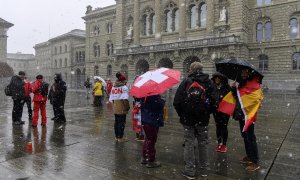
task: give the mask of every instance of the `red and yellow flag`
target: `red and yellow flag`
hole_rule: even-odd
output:
[[[243,132],[247,131],[247,129],[250,125],[256,121],[256,116],[259,109],[261,105],[263,99],[263,95],[262,90],[260,84],[257,79],[253,79],[253,80],[247,82],[244,86],[237,89],[237,96],[239,101],[241,105],[242,110],[245,116],[245,125],[243,129]],[[219,111],[232,116],[233,113],[236,105],[236,101],[232,93],[233,92],[229,92],[223,99],[220,103],[218,109]]]

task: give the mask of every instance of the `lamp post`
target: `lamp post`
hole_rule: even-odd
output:
[[[74,70],[71,70],[70,74],[71,72],[71,83],[70,87],[72,87],[73,83],[73,75],[75,74]]]

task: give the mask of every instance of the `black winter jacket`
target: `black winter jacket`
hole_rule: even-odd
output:
[[[12,98],[15,100],[20,99],[24,99],[25,97],[25,90],[24,86],[25,82],[18,76],[16,75],[11,78],[10,85],[9,85],[12,91]]]
[[[197,81],[195,82],[197,82],[206,88],[207,96],[207,97],[210,102],[213,89],[212,81],[209,79],[209,75],[208,74],[200,73],[192,73],[187,78],[183,80],[178,88],[174,98],[173,106],[174,106],[177,113],[180,118],[180,123],[184,125],[193,126],[197,124],[201,126],[207,126],[209,122],[210,114],[210,110],[208,109],[202,113],[198,114],[198,116],[193,116],[185,112],[187,111],[186,107],[185,102],[187,95],[187,88],[190,86],[191,82]]]
[[[60,81],[56,82],[51,86],[50,91],[48,96],[48,100],[49,98],[51,105],[54,102],[60,101],[59,102],[63,103],[65,102],[67,87],[66,83],[62,80],[58,80]]]

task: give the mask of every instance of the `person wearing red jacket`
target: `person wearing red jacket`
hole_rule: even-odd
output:
[[[42,85],[43,81],[43,77],[42,75],[38,75],[37,77],[36,75],[36,81],[34,82],[32,90],[33,90],[34,98],[33,97],[34,107],[33,114],[32,127],[36,127],[38,123],[39,114],[39,110],[41,110],[42,121],[41,125],[44,126],[46,126],[47,121],[46,114],[46,104],[47,96],[43,96],[41,93]]]
[[[24,87],[25,91],[25,102],[27,106],[28,110],[28,116],[30,123],[32,120],[32,109],[31,102],[31,98],[30,94],[32,93],[32,87],[31,83],[27,78],[26,76],[24,81],[25,81]]]

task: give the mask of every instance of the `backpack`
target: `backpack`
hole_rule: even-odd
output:
[[[41,95],[44,96],[48,96],[49,88],[49,84],[45,82],[42,82],[41,89]]]
[[[197,116],[204,111],[207,111],[207,99],[208,101],[206,89],[200,82],[193,81],[187,86],[186,91],[186,93],[185,104],[184,104],[186,112],[187,113],[191,116]]]
[[[6,86],[4,90],[6,96],[12,96],[12,92],[11,85],[10,84]]]

